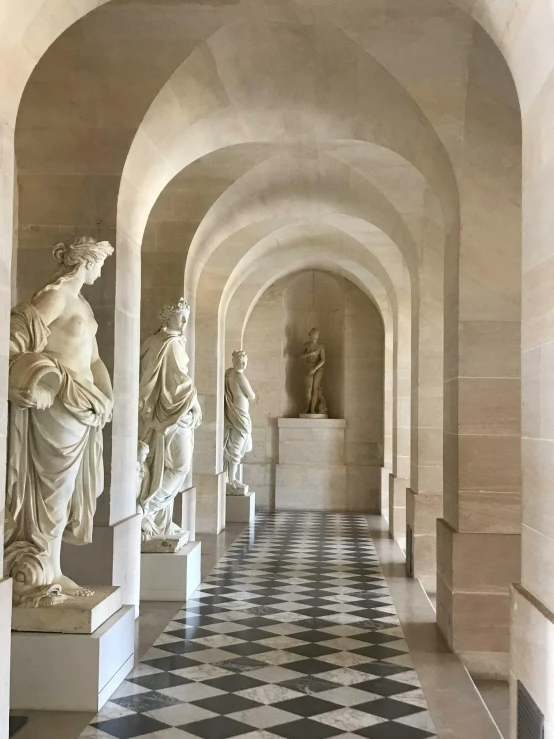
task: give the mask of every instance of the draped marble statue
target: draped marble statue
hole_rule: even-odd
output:
[[[173,523],[174,498],[181,492],[192,463],[194,431],[201,423],[202,415],[195,388],[188,374],[188,358],[184,333],[191,310],[185,300],[181,299],[176,306],[165,306],[160,312],[161,328],[146,339],[141,349],[139,399],[139,454],[146,455],[141,476],[138,503],[143,513],[142,526],[143,551],[175,551],[187,543],[190,534]]]
[[[232,356],[233,367],[226,370],[225,375],[225,396],[224,457],[225,469],[227,473],[227,494],[243,495],[248,492],[248,487],[237,479],[238,468],[243,458],[252,448],[252,425],[249,413],[249,402],[255,400],[255,395],[244,373],[248,360],[247,354],[242,350],[235,350]]]
[[[4,576],[13,578],[14,604],[29,607],[55,604],[67,596],[90,596],[93,591],[79,586],[61,573],[60,556],[62,540],[81,545],[91,542],[96,500],[104,488],[102,427],[111,419],[113,396],[108,372],[98,353],[96,338],[97,326],[91,307],[81,294],[82,285],[92,285],[100,275],[104,261],[114,250],[108,242],[82,236],[69,245],[58,243],[52,251],[59,266],[51,281],[28,302],[17,305],[11,312],[9,355],[9,394],[10,406],[7,487],[7,505],[10,515],[5,534]]]
[[[323,390],[323,375],[326,358],[324,345],[319,343],[319,330],[313,327],[309,333],[309,339],[304,345],[304,349],[301,358],[305,363],[307,372],[306,377],[306,393],[307,407],[306,411],[301,417],[318,415],[326,417],[327,411],[327,405]]]

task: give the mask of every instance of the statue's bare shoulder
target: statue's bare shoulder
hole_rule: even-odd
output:
[[[66,307],[66,302],[65,297],[62,291],[58,289],[48,289],[40,292],[33,298],[32,303],[40,315],[45,324],[49,325],[59,318],[63,313]]]

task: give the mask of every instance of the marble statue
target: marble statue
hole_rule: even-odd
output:
[[[139,399],[139,456],[147,447],[138,500],[142,513],[142,552],[176,551],[188,542],[191,533],[176,525],[172,520],[175,497],[181,492],[192,463],[194,431],[201,423],[202,415],[195,388],[188,374],[188,358],[184,333],[191,310],[183,297],[175,306],[165,306],[158,315],[162,326],[146,339],[141,349]]]
[[[237,472],[243,458],[252,448],[252,425],[249,413],[249,402],[255,400],[255,395],[244,373],[248,360],[247,354],[242,350],[235,350],[232,356],[233,367],[226,370],[225,375],[225,415],[224,438],[224,461],[227,474],[227,494],[244,495],[248,492],[248,486],[237,479]]]
[[[306,391],[307,407],[306,412],[300,417],[317,415],[326,417],[327,411],[327,406],[323,391],[323,375],[326,358],[324,345],[319,343],[319,330],[313,327],[309,333],[309,339],[304,345],[304,349],[301,358],[305,364],[307,369],[306,382]]]
[[[104,488],[102,428],[111,418],[113,399],[111,382],[106,368],[99,356],[96,338],[97,326],[91,307],[81,294],[81,288],[97,281],[105,260],[114,250],[108,242],[82,236],[70,244],[58,243],[52,251],[59,266],[51,281],[28,302],[17,305],[11,312],[9,355],[9,393],[10,407],[7,488],[7,504],[11,517],[5,533],[4,577],[13,577],[14,604],[29,607],[57,604],[69,596],[90,596],[94,591],[79,586],[61,572],[60,555],[62,540],[81,545],[91,543],[96,500]]]

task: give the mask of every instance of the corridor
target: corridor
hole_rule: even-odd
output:
[[[436,734],[364,516],[358,515],[289,512],[258,516],[255,525],[243,532],[185,607],[176,615],[136,668],[81,736],[85,739],[128,738],[134,737],[222,739],[247,735],[251,739],[269,739],[275,736],[287,739],[325,739],[329,737],[355,735],[375,739],[425,739]]]

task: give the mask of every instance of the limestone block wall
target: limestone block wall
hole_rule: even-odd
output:
[[[303,411],[304,391],[302,368],[297,358],[310,328],[317,325],[326,348],[327,360],[324,382],[330,418],[346,418],[345,455],[347,470],[346,496],[340,507],[346,510],[379,511],[380,468],[383,463],[384,334],[382,321],[377,309],[367,296],[347,279],[320,270],[307,270],[283,278],[266,290],[253,310],[244,331],[243,346],[249,357],[248,376],[258,399],[251,407],[253,426],[253,450],[245,460],[244,478],[256,492],[258,507],[272,510],[275,502],[275,466],[279,460],[277,421],[278,417],[295,417]]]

